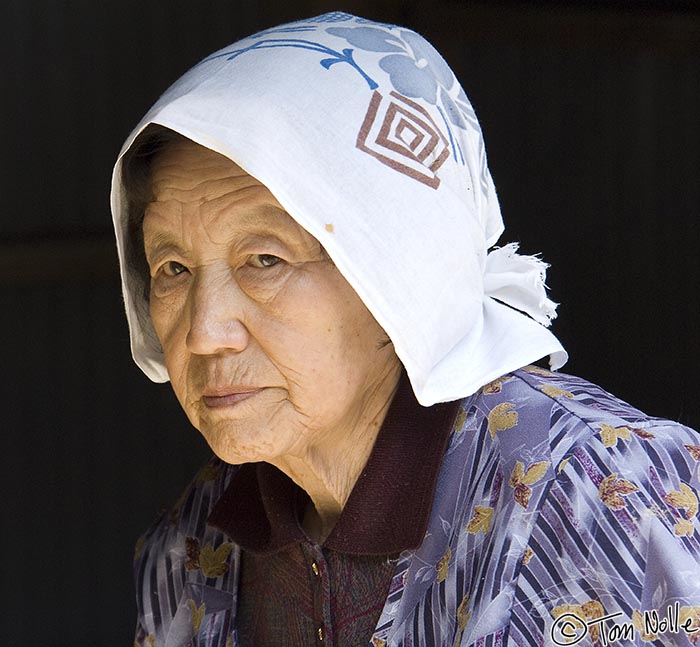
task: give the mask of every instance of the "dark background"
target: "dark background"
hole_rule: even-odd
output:
[[[403,0],[256,2],[249,0],[3,0],[0,22],[0,60],[2,64],[0,175],[0,325],[3,371],[0,385],[3,509],[0,539],[0,642],[6,645],[131,645],[134,611],[130,564],[133,542],[161,507],[172,502],[208,451],[179,411],[168,385],[152,385],[130,361],[108,206],[111,166],[125,136],[160,93],[199,58],[251,32],[285,21],[338,8],[415,28],[435,42],[462,81],[481,120],[507,226],[505,241],[520,240],[523,253],[541,252],[552,265],[549,281],[554,299],[562,303],[554,328],[572,355],[566,370],[589,378],[650,413],[700,427],[698,384],[700,301],[700,180],[700,8],[696,2],[472,2]]]

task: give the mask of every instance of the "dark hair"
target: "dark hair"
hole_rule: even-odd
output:
[[[183,136],[163,126],[151,123],[137,137],[122,159],[122,177],[123,189],[127,211],[127,220],[124,263],[133,289],[133,305],[143,333],[157,349],[161,346],[153,326],[149,311],[150,289],[150,272],[145,253],[143,231],[143,223],[146,206],[153,198],[151,177],[154,160],[175,142],[186,140]]]
[[[142,293],[145,303],[149,303],[150,293],[150,275],[144,249],[143,224],[145,209],[153,197],[151,179],[153,165],[156,158],[175,142],[186,141],[185,137],[166,127],[156,124],[150,124],[141,132],[122,159],[122,179],[126,198],[127,212],[127,236],[125,254],[125,260],[134,277],[142,284]]]

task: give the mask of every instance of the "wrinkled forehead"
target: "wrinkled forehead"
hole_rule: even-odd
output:
[[[171,204],[193,204],[207,210],[216,211],[220,201],[233,200],[243,203],[265,202],[282,209],[279,203],[267,187],[248,173],[232,160],[186,138],[180,138],[163,147],[152,160],[149,171],[150,199],[146,207],[146,212]]]
[[[242,235],[247,236],[272,237],[296,246],[318,246],[318,242],[287,213],[268,187],[248,173],[232,160],[185,138],[178,138],[161,149],[151,163],[149,181],[150,185],[149,198],[144,207],[143,228],[144,243],[147,252],[171,245],[176,241],[190,238],[198,228],[203,228],[212,242],[229,243]]]

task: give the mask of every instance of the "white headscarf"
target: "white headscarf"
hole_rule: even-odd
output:
[[[113,173],[112,204],[133,355],[137,363],[154,382],[169,380],[160,348],[147,321],[138,320],[139,280],[126,262],[128,203],[122,180],[121,159],[142,130],[151,123],[163,125],[232,160],[267,186],[292,217],[319,241],[391,340],[422,405],[466,397],[494,378],[547,355],[554,370],[567,360],[561,344],[546,328],[557,307],[546,296],[544,282],[546,265],[537,258],[517,255],[514,243],[487,253],[503,231],[499,204],[487,165],[482,133],[471,105],[449,66],[426,40],[412,31],[336,12],[260,32],[219,51],[196,65],[166,92],[128,137]]]

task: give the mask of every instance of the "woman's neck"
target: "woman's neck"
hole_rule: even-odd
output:
[[[318,543],[322,543],[336,524],[361,472],[365,467],[396,391],[401,373],[401,365],[397,364],[370,395],[356,423],[349,428],[345,428],[327,438],[323,443],[309,447],[299,456],[285,456],[271,462],[288,476],[308,494],[311,500],[302,520],[302,526],[309,537]]]

